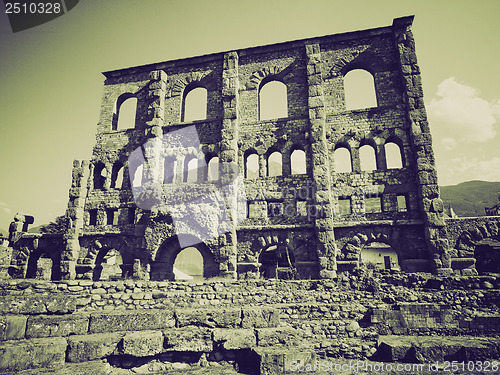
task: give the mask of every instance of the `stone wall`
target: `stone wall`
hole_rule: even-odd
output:
[[[168,367],[184,356],[184,361],[196,365],[245,364],[244,358],[269,349],[285,352],[299,348],[305,353],[312,353],[329,358],[371,358],[377,350],[379,335],[458,335],[471,334],[491,336],[500,335],[499,327],[500,277],[441,278],[424,275],[383,272],[375,275],[359,270],[353,274],[342,276],[335,281],[306,280],[296,281],[251,281],[239,282],[227,280],[194,283],[141,281],[93,282],[87,280],[55,282],[28,280],[1,281],[0,328],[1,371],[15,371],[24,369],[103,360],[115,367],[142,363],[156,361]],[[27,350],[36,353],[36,361],[24,358]]]

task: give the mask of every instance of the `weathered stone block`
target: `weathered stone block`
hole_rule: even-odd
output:
[[[285,351],[281,348],[257,348],[252,351],[251,357],[252,365],[251,367],[252,373],[257,373],[271,375],[275,375],[287,373],[303,372],[310,373],[316,373],[314,365],[317,361],[316,353],[306,349],[287,350]]]
[[[124,335],[123,333],[107,333],[103,334],[83,335],[75,336],[71,336],[68,340],[67,360],[70,362],[84,362],[104,358],[115,353],[116,353],[118,344]]]
[[[163,352],[163,347],[164,339],[163,335],[161,331],[144,331],[140,332],[127,333],[123,338],[123,343],[121,351],[122,354],[127,354],[139,357],[152,356]]]
[[[212,331],[211,329],[202,327],[185,327],[183,328],[175,328],[164,330],[163,332],[165,340],[164,343],[165,348],[169,351],[180,351],[203,352],[210,352],[213,350]]]
[[[27,316],[20,316],[9,315],[0,317],[0,341],[9,340],[23,339],[25,336],[27,320]]]
[[[163,310],[155,309],[153,310],[142,311],[132,310],[120,312],[98,313],[91,314],[89,332],[94,333],[126,331],[150,330],[174,327],[175,323],[173,312],[168,310]]]
[[[177,327],[191,326],[206,327],[229,328],[239,327],[241,324],[241,309],[222,309],[212,310],[200,309],[196,310],[192,309],[180,309],[175,311],[175,315],[177,323]]]
[[[277,327],[280,321],[279,314],[279,310],[272,308],[268,308],[254,307],[252,308],[244,308],[242,311],[242,321],[241,326],[244,328],[262,328]]]
[[[51,366],[55,366],[64,363],[67,344],[66,339],[60,338],[51,338],[49,339],[18,340],[0,343],[0,371],[4,372],[11,371],[16,373],[21,370],[40,368]]]
[[[26,330],[26,337],[31,338],[54,337],[58,336],[81,335],[88,333],[89,321],[89,316],[83,315],[52,315],[50,316],[31,316],[28,320]]]
[[[379,346],[377,352],[377,359],[385,361],[392,361],[416,363],[428,363],[437,361],[452,360],[466,361],[471,360],[481,360],[497,358],[500,352],[500,340],[497,338],[481,338],[466,336],[447,337],[425,336],[381,336],[379,339]]]
[[[292,346],[300,344],[302,338],[299,331],[291,327],[280,327],[276,328],[263,328],[257,329],[257,340],[258,346],[270,346],[279,345]]]
[[[227,350],[236,349],[243,349],[252,348],[256,346],[256,339],[255,332],[250,329],[214,329],[213,334],[213,341]]]

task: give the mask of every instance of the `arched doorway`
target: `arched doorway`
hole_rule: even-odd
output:
[[[270,279],[293,279],[296,272],[295,267],[295,258],[293,253],[285,244],[275,244],[269,246],[260,253],[259,260],[260,265],[259,272],[261,278]]]
[[[123,261],[120,253],[116,249],[112,248],[110,249],[104,249],[100,250],[96,257],[95,264],[93,271],[93,277],[92,277],[94,281],[105,280],[117,280],[122,279],[123,271],[122,272]]]
[[[219,272],[219,266],[214,256],[206,244],[195,240],[189,241],[189,243],[197,243],[188,247],[182,248],[179,243],[178,236],[173,236],[163,242],[158,251],[155,260],[151,265],[151,280],[177,280],[184,279],[207,278],[217,276]]]
[[[486,238],[477,243],[474,250],[474,257],[476,260],[476,269],[479,274],[496,273],[500,273],[500,240],[493,238]]]
[[[366,265],[370,264],[377,268],[382,269],[400,269],[398,256],[395,250],[391,246],[381,242],[372,242],[367,244],[361,249],[360,254],[360,262]]]
[[[41,251],[36,251],[32,252],[29,258],[26,271],[26,278],[29,278],[45,280],[60,280],[60,262],[59,258],[54,256],[43,250]]]

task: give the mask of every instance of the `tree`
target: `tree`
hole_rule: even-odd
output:
[[[55,218],[55,220],[48,224],[40,226],[39,230],[40,230],[41,233],[56,234],[60,234],[65,232],[67,227],[68,222],[68,218],[64,215]]]

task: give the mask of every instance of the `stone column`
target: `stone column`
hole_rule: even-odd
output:
[[[446,230],[444,218],[444,206],[440,197],[430,131],[424,104],[420,70],[417,62],[414,39],[410,28],[414,17],[405,17],[394,20],[393,25],[396,47],[399,54],[400,69],[403,80],[403,96],[407,111],[408,131],[410,135],[410,145],[416,158],[416,165],[413,166],[417,173],[417,189],[420,208],[425,224],[425,238],[431,261],[431,266],[434,272],[445,275],[451,273],[450,254],[450,249],[446,234]]]
[[[321,56],[319,44],[307,44],[306,49],[308,88],[308,98],[310,129],[310,138],[312,154],[312,170],[315,192],[314,196],[315,212],[320,213],[315,219],[315,228],[318,244],[318,253],[320,268],[319,277],[324,278],[332,278],[336,276],[336,245],[334,235],[333,218],[333,203],[331,191],[332,185],[332,179],[330,171],[329,149],[326,137],[325,111],[323,91],[323,81],[321,71]]]
[[[149,191],[149,201],[150,219],[156,215],[156,210],[165,209],[166,202],[163,190],[158,184],[163,180],[163,169],[164,165],[163,160],[163,134],[165,99],[167,84],[167,74],[162,70],[156,70],[150,72],[149,76],[150,80],[147,87],[148,91],[147,96],[149,100],[145,133],[146,137],[143,147],[144,157],[144,162],[142,181],[142,186]],[[148,226],[144,233],[143,241],[140,242],[144,247],[144,255],[139,259],[134,259],[133,273],[133,277],[137,279],[150,280],[150,267],[153,261],[153,256],[157,251],[160,244],[154,236],[151,236],[152,228]]]
[[[69,192],[69,200],[66,215],[68,219],[68,226],[63,236],[65,247],[61,255],[61,277],[63,280],[76,279],[76,265],[78,258],[80,249],[79,236],[84,224],[84,209],[85,201],[89,184],[88,183],[90,176],[90,165],[88,161],[81,161],[76,160],[73,162],[72,183]]]
[[[219,176],[221,187],[225,187],[234,180],[234,174],[237,170],[238,160],[238,134],[239,122],[238,118],[239,92],[238,63],[238,54],[235,52],[229,52],[224,55],[222,78],[222,102],[223,106],[222,137],[223,140],[220,145],[220,174]],[[230,231],[225,234],[220,236],[220,275],[225,277],[236,278],[237,248],[236,223],[237,211],[237,196],[238,192],[232,190],[226,197],[226,209],[233,220]]]

